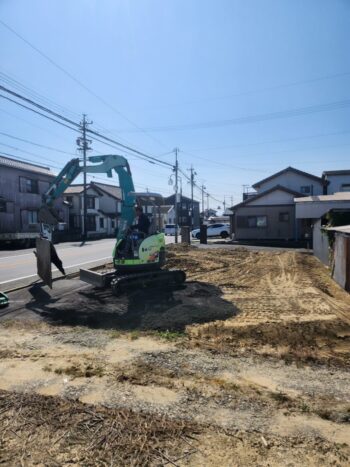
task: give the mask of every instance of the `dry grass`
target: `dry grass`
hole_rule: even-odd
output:
[[[182,456],[187,437],[198,431],[198,427],[179,421],[171,420],[163,416],[151,416],[126,410],[108,409],[60,399],[32,394],[22,394],[0,391],[0,460],[6,466],[39,464],[49,466],[66,465],[103,466],[107,465],[150,466],[154,465],[175,464],[176,458]]]

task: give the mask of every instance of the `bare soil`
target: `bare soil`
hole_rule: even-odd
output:
[[[259,252],[244,250],[202,250],[179,246],[170,248],[168,266],[185,269],[188,277],[186,288],[157,291],[142,290],[120,299],[111,296],[109,291],[99,292],[89,287],[54,299],[40,287],[32,289],[32,300],[24,305],[36,318],[0,321],[0,465],[76,465],[279,466],[348,466],[350,461],[350,297],[329,278],[327,270],[312,256],[294,252]]]

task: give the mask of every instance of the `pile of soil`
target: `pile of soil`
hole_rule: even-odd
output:
[[[141,331],[156,330],[184,331],[189,324],[210,322],[214,320],[223,320],[234,317],[237,311],[233,304],[223,299],[221,290],[217,287],[208,283],[190,281],[180,288],[157,288],[141,289],[115,298],[110,289],[101,290],[90,288],[79,291],[75,294],[66,295],[53,301],[49,297],[47,301],[43,300],[40,288],[33,288],[32,293],[34,299],[28,306],[33,311],[49,322],[65,325],[80,325],[94,328],[124,330],[137,330]]]

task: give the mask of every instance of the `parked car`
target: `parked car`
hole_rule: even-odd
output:
[[[230,225],[228,224],[216,223],[218,224],[209,224],[207,227],[207,236],[210,237],[214,237],[219,236],[222,238],[226,238],[229,236],[230,232]],[[198,239],[200,238],[200,229],[194,229],[191,233],[192,237]]]
[[[164,234],[167,235],[175,235],[175,229],[176,225],[174,224],[166,224],[164,228]],[[181,227],[177,226],[177,231],[179,235],[180,232],[180,228]]]

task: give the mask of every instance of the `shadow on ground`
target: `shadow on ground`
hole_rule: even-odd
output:
[[[109,289],[102,290],[90,288],[58,298],[54,298],[38,285],[29,289],[33,298],[26,306],[27,309],[37,314],[43,319],[51,324],[78,326],[87,326],[93,328],[129,330],[165,330],[182,331],[187,325],[227,319],[237,314],[237,310],[233,305],[222,298],[220,288],[200,282],[189,282],[180,288],[150,288],[128,293],[120,297],[114,297]]]

